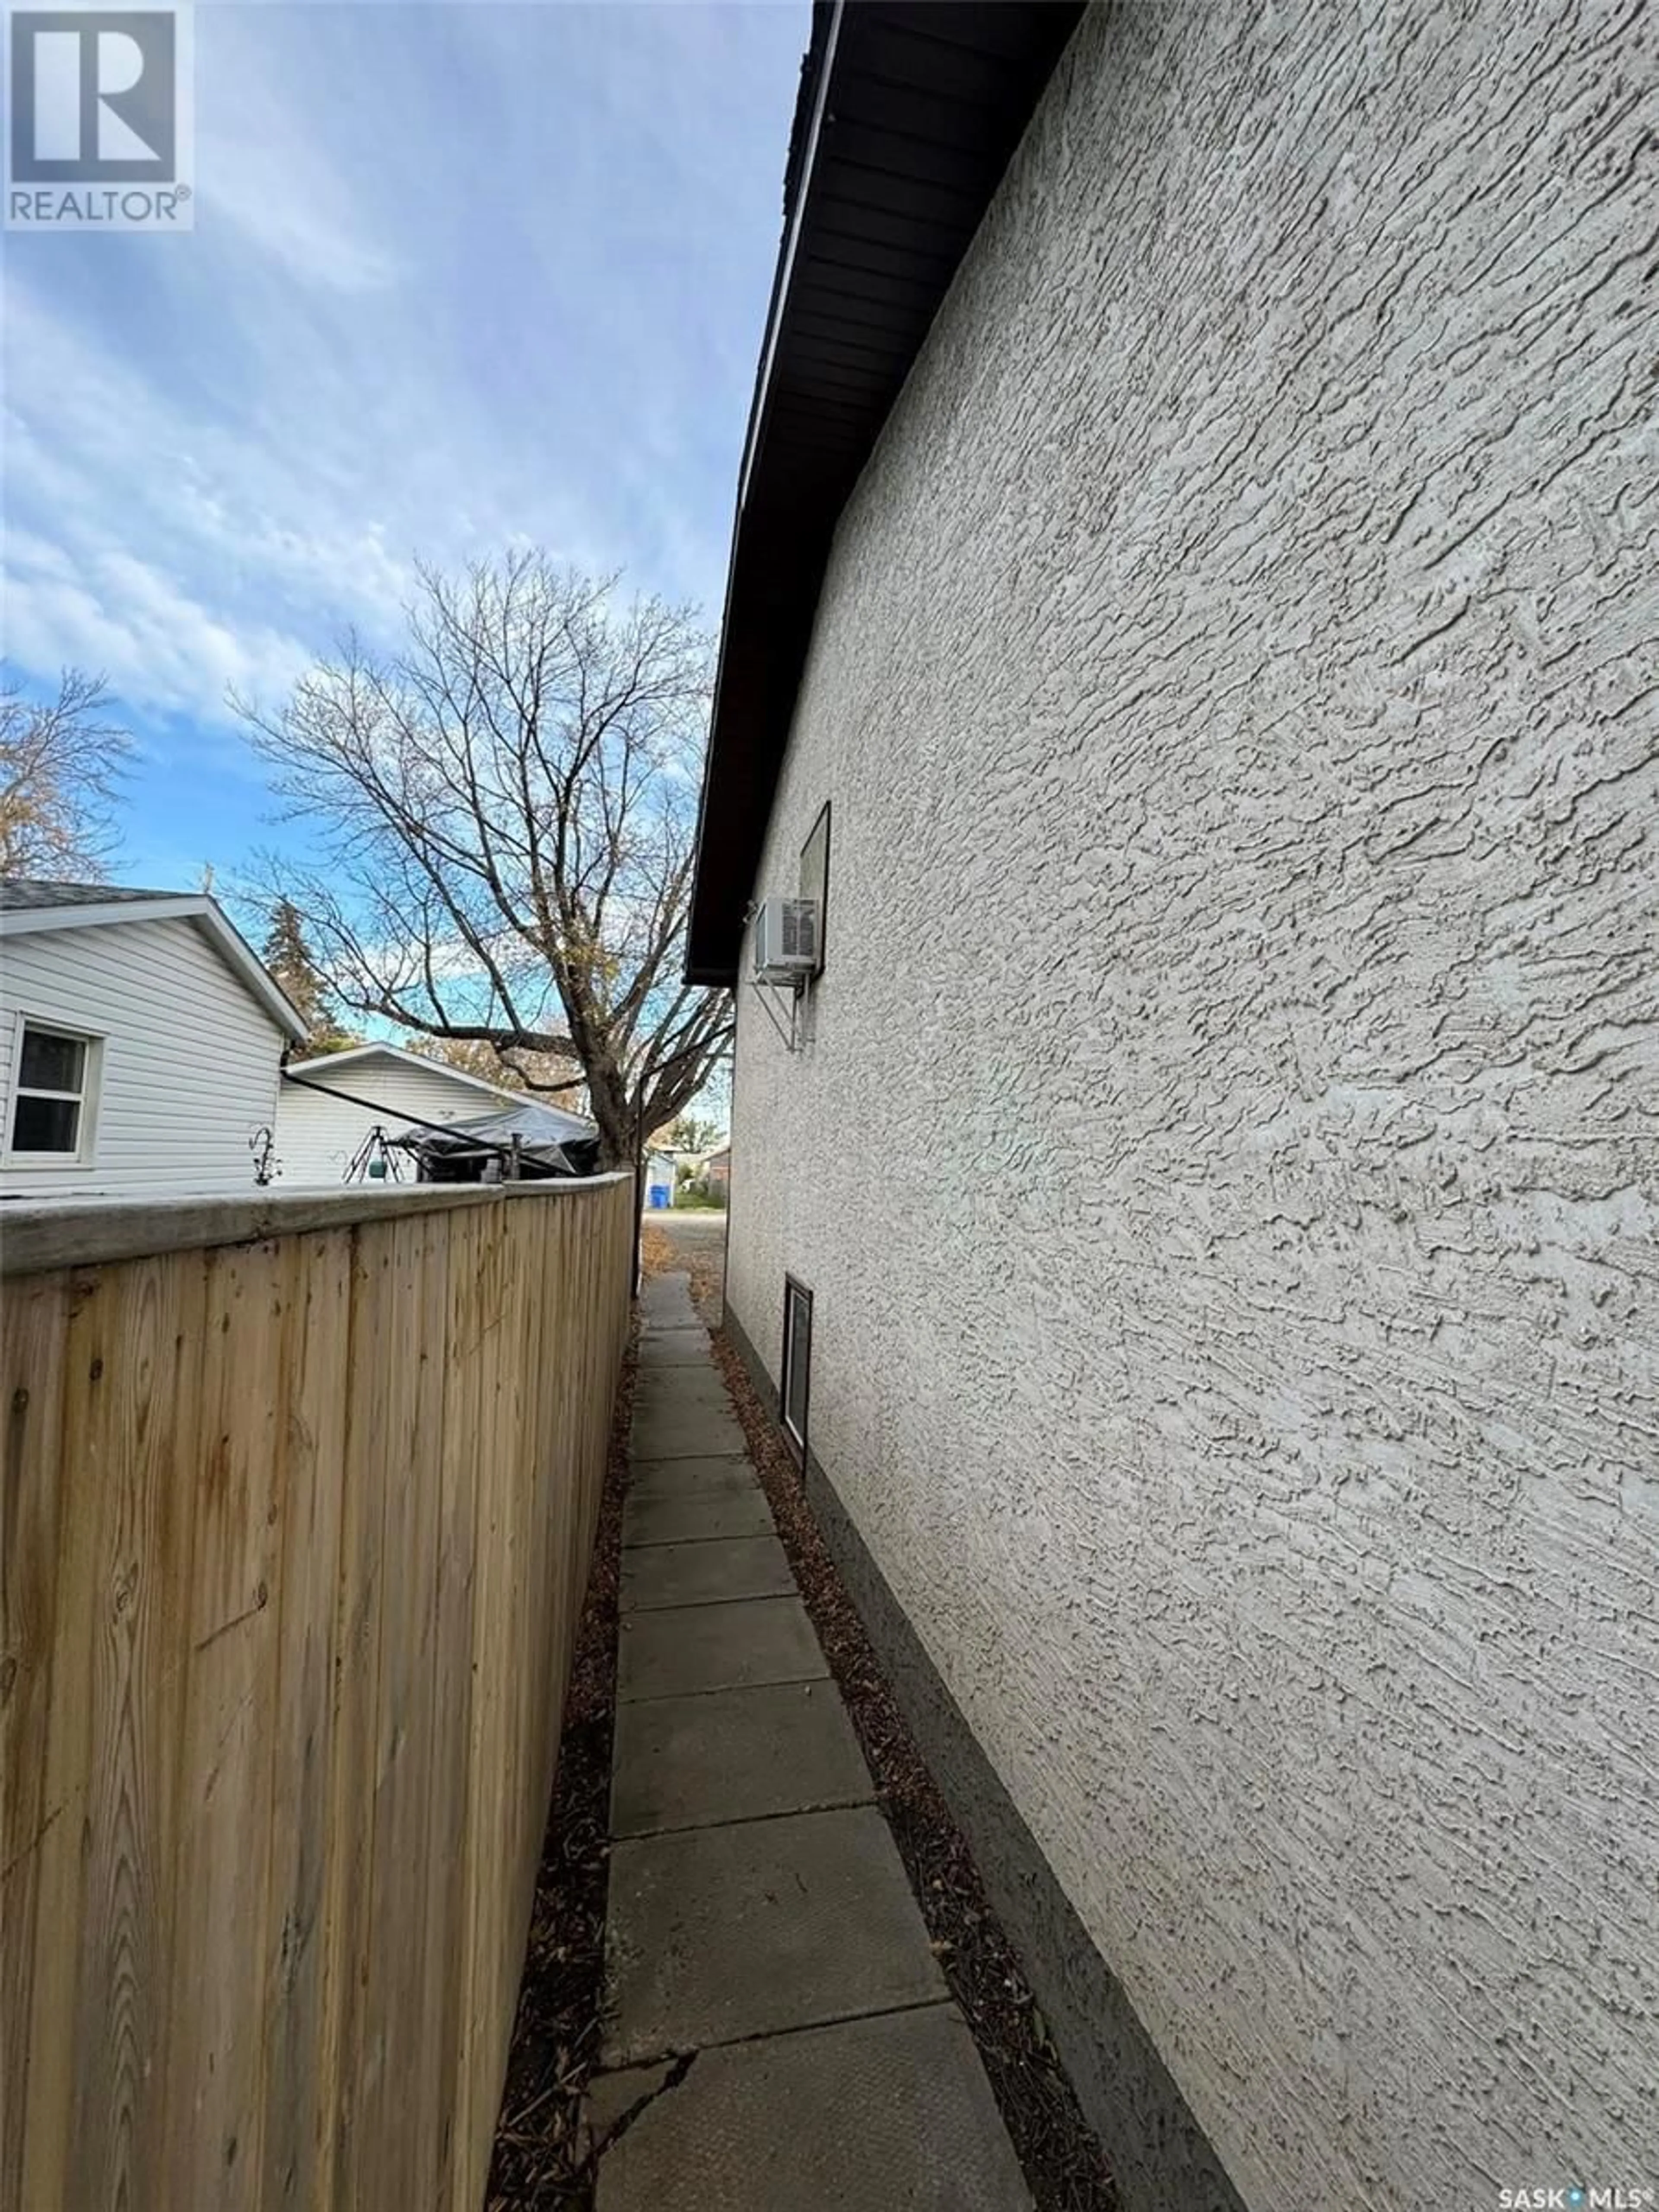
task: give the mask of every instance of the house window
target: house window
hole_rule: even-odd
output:
[[[95,1040],[26,1023],[21,1034],[9,1133],[9,1151],[15,1156],[73,1158],[81,1156],[86,1139]]]
[[[781,1423],[787,1437],[802,1458],[805,1453],[810,1384],[812,1293],[793,1277],[786,1276],[784,1335],[780,1401]]]
[[[816,819],[799,855],[799,895],[814,903],[816,913],[815,959],[812,973],[815,977],[823,973],[829,872],[830,807],[827,800]]]

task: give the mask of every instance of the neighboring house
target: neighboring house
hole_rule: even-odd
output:
[[[4,1197],[235,1192],[256,1188],[264,1141],[275,1121],[281,1053],[306,1033],[302,1021],[211,897],[103,885],[14,879],[0,882],[0,1094],[4,1103],[4,1152],[0,1162],[0,1192]]]
[[[1659,2186],[1659,1376],[1655,950],[1659,945],[1659,576],[1648,154],[1659,122],[1653,24],[1526,0],[1382,8],[818,9],[735,531],[690,937],[690,978],[739,986],[726,1322],[805,1459],[808,1493],[1016,1942],[1130,2212],[1497,2205],[1501,2185]],[[752,987],[751,899],[827,897],[820,972],[789,1018]]]
[[[690,1191],[725,1204],[729,1189],[730,1170],[730,1152],[726,1146],[710,1152],[681,1151],[675,1155],[675,1192]]]
[[[289,1065],[283,1085],[276,1123],[276,1158],[283,1186],[330,1184],[365,1179],[376,1130],[393,1139],[423,1123],[447,1125],[525,1103],[528,1094],[489,1083],[394,1045],[374,1043]],[[407,1157],[393,1156],[393,1168],[404,1179],[414,1180],[415,1166]]]

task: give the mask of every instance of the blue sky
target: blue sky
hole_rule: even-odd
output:
[[[230,685],[271,702],[345,625],[393,635],[416,554],[448,563],[527,540],[589,569],[625,568],[630,585],[719,607],[738,458],[780,228],[782,170],[808,12],[805,0],[706,6],[632,0],[359,0],[353,5],[210,0],[196,9],[197,228],[186,237],[9,234],[5,250],[5,650],[13,670],[44,681],[64,662],[106,671],[142,747],[113,873],[135,884],[193,885],[208,860],[226,881],[257,847],[283,841],[260,772],[223,704]]]

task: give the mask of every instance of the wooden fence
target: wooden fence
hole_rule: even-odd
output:
[[[264,1205],[109,1209],[14,1228],[5,1249],[3,1576],[0,2197],[6,2212],[396,2211],[481,2205],[627,1320],[634,1195],[631,1178],[583,1184],[339,1194]]]

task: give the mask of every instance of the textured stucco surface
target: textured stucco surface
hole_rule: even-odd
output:
[[[1247,2201],[1260,2212],[1487,2204],[1505,2181],[1659,2181],[1659,615],[1655,24],[1638,9],[1634,6],[1103,10],[1074,40],[840,528],[758,890],[787,890],[817,809],[833,801],[830,940],[807,1049],[791,1060],[746,995],[740,1018],[728,1297],[775,1375],[786,1267],[815,1289],[811,1440],[872,1556]]]
[[[1241,2212],[1238,2197],[1119,1984],[1081,1922],[869,1553],[823,1468],[809,1449],[803,1477],[814,1516],[933,1780],[958,1818],[992,1905],[1018,1954],[1083,2110],[1109,2151],[1117,2212]],[[734,1312],[727,1308],[724,1327],[763,1401],[775,1415],[776,1393]]]

